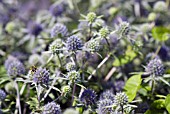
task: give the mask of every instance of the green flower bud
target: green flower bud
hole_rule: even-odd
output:
[[[90,40],[88,43],[87,41],[86,48],[90,50],[88,51],[95,52],[99,51],[100,47],[100,44],[98,40],[94,39],[95,40]]]
[[[148,20],[150,21],[154,21],[156,18],[156,13],[150,13],[148,16]]]
[[[69,72],[68,71],[67,78],[68,78],[70,82],[68,83],[70,84],[74,82],[80,77],[80,73],[74,70]]]
[[[64,93],[65,94],[70,92],[71,90],[70,86],[66,85],[67,86],[63,86],[62,89],[62,93]]]
[[[67,71],[71,71],[76,69],[76,67],[74,63],[72,62],[70,62],[66,64],[66,67]]]
[[[127,22],[124,22],[120,23],[120,24],[118,28],[116,33],[118,34],[119,38],[119,39],[123,37],[125,37],[129,34],[130,28],[129,23]]]
[[[163,1],[159,1],[155,3],[153,9],[155,12],[166,12],[168,9],[166,3]]]
[[[102,38],[106,38],[109,34],[109,31],[107,27],[104,27],[100,29],[99,32],[99,33]]]
[[[61,49],[63,46],[62,40],[61,39],[57,39],[51,43],[49,47],[49,51],[50,51],[54,54],[59,54],[61,51],[57,49]]]
[[[8,22],[5,28],[5,29],[8,33],[12,33],[15,28],[16,27],[14,22],[9,22],[9,24]]]
[[[63,114],[78,114],[80,113],[76,110],[72,108],[69,108],[65,110]]]
[[[93,12],[89,12],[87,15],[87,20],[89,23],[93,23],[97,17],[97,15]]]

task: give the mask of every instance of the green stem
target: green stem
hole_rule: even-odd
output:
[[[76,88],[76,84],[74,83],[72,96],[72,106],[74,102],[74,96]]]
[[[105,38],[103,39],[105,39],[107,44],[109,48],[109,51],[111,51],[110,46],[111,48],[109,41]]]
[[[59,54],[56,54],[60,64],[60,67],[63,67],[61,59],[59,56]]]
[[[76,56],[76,52],[73,53],[74,60],[76,67],[76,71],[78,69],[78,65]]]
[[[161,46],[158,46],[157,50],[156,51],[152,57],[153,60],[158,54],[161,48]]]
[[[151,84],[152,82],[151,87],[151,92],[153,96],[155,84],[155,80],[153,78],[152,80]]]
[[[18,85],[16,81],[15,82],[14,80],[15,88],[17,92],[16,104],[16,108],[20,109],[19,110],[19,114],[22,114],[21,111],[20,96],[20,94]]]
[[[41,88],[37,87],[40,85],[36,85],[37,97],[38,103],[38,107],[40,110],[40,92],[39,89]]]
[[[124,113],[123,105],[121,105],[122,114]]]
[[[90,28],[89,37],[91,40],[90,36],[91,38],[92,30],[92,24],[90,24],[89,30]]]

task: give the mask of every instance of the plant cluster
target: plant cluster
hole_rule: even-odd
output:
[[[154,0],[87,0],[43,0],[39,1],[29,0],[17,1],[0,0],[0,79],[0,114],[92,114],[166,114],[170,113],[170,71],[169,67],[170,53],[170,13],[169,0],[164,0],[160,1]]]

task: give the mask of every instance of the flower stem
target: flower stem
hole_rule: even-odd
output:
[[[105,39],[108,46],[109,51],[111,51],[110,46],[111,48],[109,41],[105,38],[103,39]]]
[[[124,112],[123,105],[121,105],[122,113],[123,114]]]
[[[77,61],[76,52],[73,53],[74,60],[76,67],[76,71],[78,69],[78,65]]]
[[[60,59],[59,54],[57,54],[57,55],[60,65],[61,68],[63,66],[61,61],[61,57]]]
[[[15,88],[17,92],[16,104],[16,108],[20,109],[19,110],[19,114],[22,114],[21,111],[20,96],[20,94],[18,85],[16,81],[15,82],[14,80]]]
[[[151,92],[153,96],[155,84],[155,80],[153,79],[151,83]]]
[[[72,106],[74,102],[74,96],[76,88],[76,84],[74,83],[72,96]]]

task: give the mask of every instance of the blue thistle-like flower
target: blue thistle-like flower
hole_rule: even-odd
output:
[[[98,40],[94,39],[92,40],[90,40],[90,41],[86,43],[86,48],[90,50],[88,51],[95,52],[99,51],[100,47],[100,42]]]
[[[33,80],[35,83],[42,84],[46,84],[47,85],[49,81],[49,77],[50,75],[49,70],[47,70],[44,68],[38,68],[34,74],[33,75]]]
[[[128,96],[123,92],[119,92],[118,94],[117,92],[114,98],[114,101],[115,105],[122,106],[127,104],[128,102]]]
[[[121,80],[119,80],[115,82],[115,90],[118,92],[122,91],[123,88],[125,84],[125,82]]]
[[[69,72],[68,73],[66,77],[70,80],[69,81],[70,84],[74,82],[80,78],[80,73],[74,70],[73,70]]]
[[[81,93],[80,97],[80,101],[87,105],[91,105],[95,103],[96,95],[96,94],[93,90],[89,89],[86,89]]]
[[[49,11],[54,17],[61,16],[64,11],[64,6],[61,2],[61,4],[53,5],[51,5]]]
[[[60,33],[62,36],[62,37],[66,36],[68,34],[68,30],[66,26],[65,25],[60,23],[56,23],[51,30],[51,37],[53,38],[59,35]]]
[[[165,72],[164,65],[163,66],[162,61],[158,58],[154,58],[154,59],[150,61],[146,67],[145,72],[146,70],[146,73],[150,74],[152,76],[160,76],[164,75],[164,70]]]
[[[70,62],[66,64],[66,67],[67,71],[71,71],[76,69],[75,63],[71,62]]]
[[[61,49],[63,46],[63,44],[61,39],[57,39],[51,43],[49,47],[49,51],[50,51],[54,54],[58,54],[62,51],[58,49]]]
[[[119,39],[123,37],[125,37],[129,34],[130,28],[130,27],[128,22],[124,22],[120,23],[120,24],[116,32],[119,37]]]
[[[73,51],[80,50],[81,49],[83,45],[81,40],[78,36],[74,35],[69,37],[68,37],[67,41],[66,46],[69,51]]]
[[[6,97],[6,92],[5,94],[4,90],[0,89],[0,101],[3,101]]]
[[[112,90],[108,90],[104,91],[102,94],[101,92],[100,99],[100,100],[107,99],[113,101],[114,99],[114,95]]]
[[[104,100],[100,100],[98,104],[97,113],[100,114],[114,114],[114,110],[113,107],[111,107],[114,103],[112,100],[108,99],[102,99]],[[109,107],[108,108],[108,106],[109,106]]]
[[[12,56],[9,56],[7,60],[5,61],[4,65],[6,69],[7,70],[10,64],[14,61],[18,61],[18,59]]]
[[[35,22],[31,22],[33,21],[29,22],[27,26],[28,32],[28,33],[32,35],[37,36],[41,33],[43,29],[41,25]]]
[[[23,64],[18,60],[14,60],[16,61],[12,61],[9,65],[5,66],[7,67],[7,72],[9,76],[17,76],[25,74],[25,68]]]
[[[62,114],[61,110],[60,105],[59,105],[54,102],[51,102],[49,103],[44,106],[43,113],[41,114]]]

